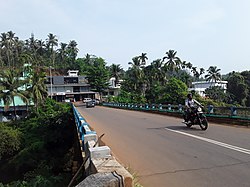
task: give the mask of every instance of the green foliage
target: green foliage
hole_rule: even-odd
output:
[[[232,73],[228,78],[228,92],[232,94],[234,96],[234,100],[238,102],[240,104],[244,106],[247,104],[246,102],[248,98],[249,93],[248,86],[245,82],[245,80],[243,76],[239,73]]]
[[[15,100],[14,98],[18,96],[19,97],[26,103],[28,103],[28,99],[27,99],[25,91],[24,91],[19,88],[27,82],[24,81],[19,79],[19,75],[21,71],[19,70],[7,69],[9,70],[1,71],[0,76],[1,77],[0,82],[0,88],[1,86],[0,93],[0,100],[3,100],[4,104],[6,107],[7,109],[12,103],[14,107],[15,117],[16,115],[16,111]]]
[[[180,58],[176,56],[177,52],[178,51],[170,50],[166,52],[166,56],[164,58],[163,56],[163,61],[167,60],[166,61],[166,62],[164,66],[164,67],[166,70],[170,70],[170,72],[177,71],[180,69],[181,69],[182,62],[181,62]]]
[[[208,70],[207,69],[208,74],[206,75],[205,76],[206,80],[212,82],[216,82],[221,80],[221,76],[220,71],[222,69],[217,69],[217,66],[210,66]]]
[[[88,68],[88,64],[86,63],[86,59],[84,58],[78,58],[76,61],[76,63],[78,67],[76,69],[80,70],[79,71],[79,74],[82,75],[86,75],[87,70]]]
[[[47,88],[45,84],[46,76],[45,72],[41,71],[35,71],[31,73],[30,81],[32,86],[27,89],[28,92],[30,93],[33,100],[35,104],[35,107],[38,107],[36,106],[41,105],[48,95]]]
[[[161,98],[158,102],[162,103],[163,104],[171,103],[172,104],[177,104],[184,103],[187,93],[187,88],[186,84],[179,80],[175,78],[171,78],[165,87],[164,86],[160,92],[162,93],[162,100]]]
[[[108,98],[108,102],[112,102],[125,103],[145,103],[146,101],[146,100],[143,96],[139,94],[135,94],[122,90],[120,94],[118,95],[120,96],[111,96]]]
[[[115,82],[114,82],[115,84],[115,88],[119,82],[119,81],[123,75],[124,71],[123,70],[120,66],[121,65],[117,65],[113,64],[109,67],[110,77],[114,77],[115,78]]]
[[[232,100],[229,93],[226,93],[225,90],[218,86],[214,86],[214,87],[207,88],[205,91],[205,95],[209,98],[217,102],[231,103],[229,102]]]
[[[108,68],[106,66],[106,62],[101,58],[93,58],[91,64],[92,62],[92,64],[88,66],[86,73],[89,83],[93,89],[94,90],[100,93],[104,91],[104,90],[108,88],[109,74]]]
[[[21,145],[21,136],[22,134],[19,129],[15,129],[12,127],[8,126],[8,124],[6,123],[0,123],[0,161],[3,157],[7,157],[11,156],[19,150]]]
[[[41,163],[35,170],[28,172],[24,175],[24,180],[20,180],[11,182],[9,185],[10,186],[27,187],[31,186],[41,187],[46,186],[50,187],[57,186],[65,186],[65,184],[62,184],[63,178],[63,177],[67,177],[65,175],[61,174],[55,176],[51,171],[52,168],[47,165],[43,163]]]
[[[161,90],[162,92],[162,86],[158,83],[155,84],[150,87],[152,88],[146,91],[146,97],[148,102],[151,103],[156,103],[160,101],[161,101],[162,97]]]
[[[18,123],[18,130],[21,131],[22,141],[18,152],[13,156],[7,158],[9,159],[3,160],[4,164],[0,166],[0,172],[5,174],[0,176],[0,181],[4,181],[6,183],[11,182],[9,186],[63,186],[63,180],[65,186],[65,180],[69,180],[70,174],[64,171],[67,163],[71,156],[68,154],[73,145],[74,139],[73,135],[74,135],[73,115],[70,106],[65,104],[55,102],[55,100],[47,99],[43,106],[37,110],[40,112],[34,111],[27,120],[19,121],[14,123]]]

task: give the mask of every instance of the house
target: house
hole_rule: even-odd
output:
[[[13,102],[7,107],[6,107],[2,98],[0,98],[0,122],[6,122],[11,120],[14,119],[15,115]],[[14,96],[14,100],[17,117],[17,119],[21,118],[26,116],[28,111],[29,106],[35,105],[34,104],[31,100],[28,105],[18,96]],[[25,69],[20,77],[17,78],[20,80],[25,80],[30,74],[30,69],[29,71],[30,64],[24,64]],[[25,90],[27,89],[29,85],[27,84],[24,85],[19,87],[18,90]]]
[[[46,87],[47,85],[48,92],[48,96],[60,102],[67,101],[80,101],[84,99],[85,98],[90,98],[94,99],[96,94],[96,93],[91,91],[90,86],[87,81],[86,76],[78,76],[78,70],[69,70],[67,76],[47,76]]]
[[[205,90],[210,87],[216,87],[214,86],[221,87],[225,92],[227,89],[227,83],[229,82],[225,81],[210,82],[206,81],[201,81],[197,82],[192,82],[192,88],[187,89],[190,91],[194,91],[197,92],[200,96],[205,97]]]
[[[0,99],[0,122],[6,122],[11,120],[14,119],[14,107],[12,102],[6,111],[6,109],[4,103],[2,99]],[[25,117],[27,114],[27,110],[28,106],[22,101],[20,97],[16,96],[14,97],[16,112],[17,116],[17,120],[19,118]],[[30,105],[33,105],[33,103],[30,103]]]
[[[119,80],[117,84],[115,84],[115,77],[111,77],[109,81],[109,86],[107,90],[105,90],[104,95],[105,96],[118,96],[120,92],[121,84],[123,80]]]

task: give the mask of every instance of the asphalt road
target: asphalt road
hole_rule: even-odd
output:
[[[145,187],[173,187],[177,186],[194,187],[199,187],[203,186],[212,187],[235,187],[250,186],[250,129],[246,128],[232,127],[224,125],[219,125],[211,123],[207,131],[201,131],[198,125],[188,129],[185,125],[181,123],[182,119],[167,116],[148,113],[101,107],[90,108],[78,107],[78,109],[91,126],[100,135],[105,132],[105,136],[102,139],[111,149],[114,156],[125,166],[130,168],[134,172],[138,178],[140,183]]]

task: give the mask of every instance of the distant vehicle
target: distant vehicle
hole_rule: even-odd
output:
[[[83,101],[83,103],[86,103],[92,101],[92,99],[90,98],[84,98]]]
[[[87,101],[86,106],[87,108],[94,107],[95,107],[95,102],[93,100],[88,102]]]
[[[70,101],[70,99],[65,99],[65,102],[69,103]]]

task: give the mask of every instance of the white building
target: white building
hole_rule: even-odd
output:
[[[197,92],[200,96],[205,97],[205,90],[210,87],[216,87],[214,86],[220,87],[226,91],[227,89],[227,83],[229,82],[225,81],[210,82],[204,81],[200,81],[198,82],[192,82],[192,88],[189,88],[189,91],[193,91]]]
[[[115,86],[115,77],[111,77],[109,81],[109,88],[118,89],[120,89],[122,80],[118,80],[118,82]]]
[[[121,85],[121,83],[124,81],[120,79],[119,81],[118,79],[118,82],[115,86],[115,77],[111,77],[108,83],[109,83],[109,86],[107,90],[105,90],[104,95],[105,96],[118,96],[120,91]]]

